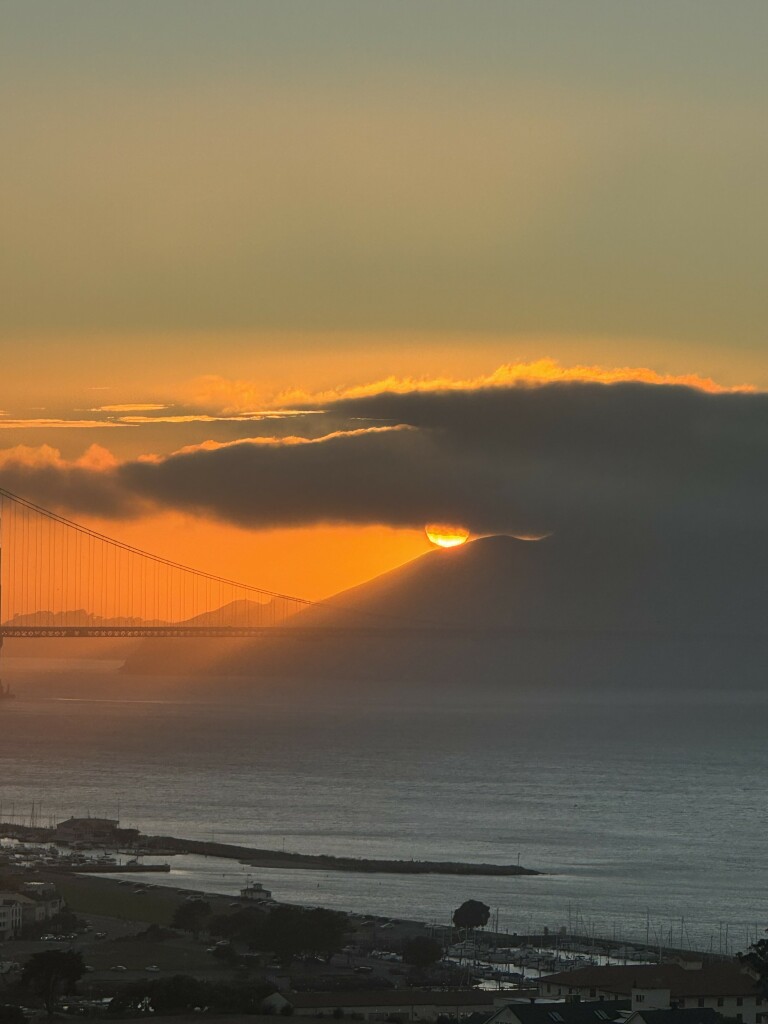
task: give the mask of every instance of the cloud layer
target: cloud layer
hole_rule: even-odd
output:
[[[462,522],[475,533],[504,532],[526,534],[556,531],[659,534],[670,537],[759,538],[768,528],[768,395],[760,393],[714,393],[686,386],[650,383],[559,381],[535,386],[500,386],[390,392],[337,399],[317,415],[329,428],[321,438],[258,438],[189,447],[168,457],[140,459],[113,465],[104,455],[71,463],[51,455],[42,460],[29,449],[7,450],[0,462],[0,486],[67,513],[130,516],[154,508],[179,509],[246,526],[303,525],[320,522],[418,526],[435,519]]]

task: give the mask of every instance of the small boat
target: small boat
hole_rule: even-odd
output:
[[[12,692],[9,685],[4,685],[0,679],[0,700],[11,700],[16,698],[16,694]]]

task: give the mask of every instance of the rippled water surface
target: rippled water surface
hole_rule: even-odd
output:
[[[444,922],[463,898],[481,898],[497,909],[501,927],[517,930],[568,925],[609,935],[631,935],[724,948],[739,949],[768,923],[765,863],[768,698],[750,693],[507,696],[389,691],[365,701],[336,694],[324,700],[266,694],[262,699],[190,701],[172,695],[156,701],[126,687],[111,699],[41,696],[29,671],[7,672],[20,698],[0,706],[0,797],[3,818],[29,816],[33,800],[42,819],[71,813],[116,816],[144,831],[244,843],[279,849],[363,856],[521,863],[547,873],[537,878],[410,877],[273,870],[258,873],[277,898]],[[167,882],[235,892],[246,870],[235,863],[178,858]]]

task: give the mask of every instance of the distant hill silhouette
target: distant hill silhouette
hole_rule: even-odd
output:
[[[183,625],[200,627],[207,626],[215,627],[220,626],[242,627],[255,626],[269,622],[270,612],[274,610],[278,617],[282,614],[287,603],[278,598],[267,602],[257,602],[245,599],[231,601],[217,609],[183,620]]]
[[[217,675],[243,675],[251,679],[292,679],[313,682],[345,680],[361,685],[418,682],[448,685],[484,683],[506,686],[718,685],[727,681],[762,687],[768,644],[768,586],[762,563],[745,538],[726,545],[673,545],[652,535],[632,538],[554,537],[532,543],[505,536],[486,537],[453,549],[437,550],[294,616],[292,626],[330,629],[326,637],[288,636],[245,642],[230,653],[209,646],[206,667]],[[128,661],[130,671],[190,671],[203,663],[180,645],[172,663],[150,642],[144,642]]]
[[[635,541],[631,546],[613,546],[596,539],[573,541],[554,536],[533,543],[508,536],[488,536],[458,547],[432,552],[296,615],[293,625],[408,626],[437,625],[450,628],[501,630],[608,630],[698,632],[763,630],[768,624],[768,589],[759,577],[753,594],[744,590],[742,573],[737,591],[732,556],[724,565],[713,550],[705,553],[671,549],[657,543]]]
[[[13,657],[49,658],[59,659],[78,658],[117,660],[127,658],[140,646],[134,638],[50,638],[10,638],[5,641],[4,648],[6,655]],[[80,626],[85,625],[109,627],[169,625],[167,620],[137,618],[130,620],[106,618],[88,613],[81,609],[55,613],[48,611],[13,616],[6,624],[17,626]],[[233,601],[217,609],[188,619],[179,624],[197,626],[246,626],[255,625],[262,621],[260,617],[266,614],[267,620],[272,607],[278,614],[282,609],[282,601],[275,599],[265,604],[248,600]],[[195,648],[195,660],[201,650],[206,651],[205,639],[193,639],[182,643],[168,638],[153,638],[150,642],[153,646],[153,657],[159,657],[164,663],[180,655],[184,664],[189,660],[187,656]],[[183,643],[192,644],[191,648],[184,648]]]

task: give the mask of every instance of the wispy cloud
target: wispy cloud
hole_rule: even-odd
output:
[[[306,410],[280,409],[247,412],[235,415],[216,415],[201,413],[181,413],[173,415],[161,416],[127,415],[119,417],[118,422],[133,425],[158,424],[209,423],[245,423],[322,414],[323,410],[314,409]]]
[[[130,425],[121,421],[86,419],[69,419],[62,417],[51,418],[6,418],[0,419],[0,429],[13,429],[20,430],[45,428],[50,429],[99,429]]]
[[[96,413],[100,412],[107,413],[119,413],[140,412],[159,411],[168,408],[165,404],[147,403],[129,403],[125,404],[121,404],[105,405],[87,410]]]

